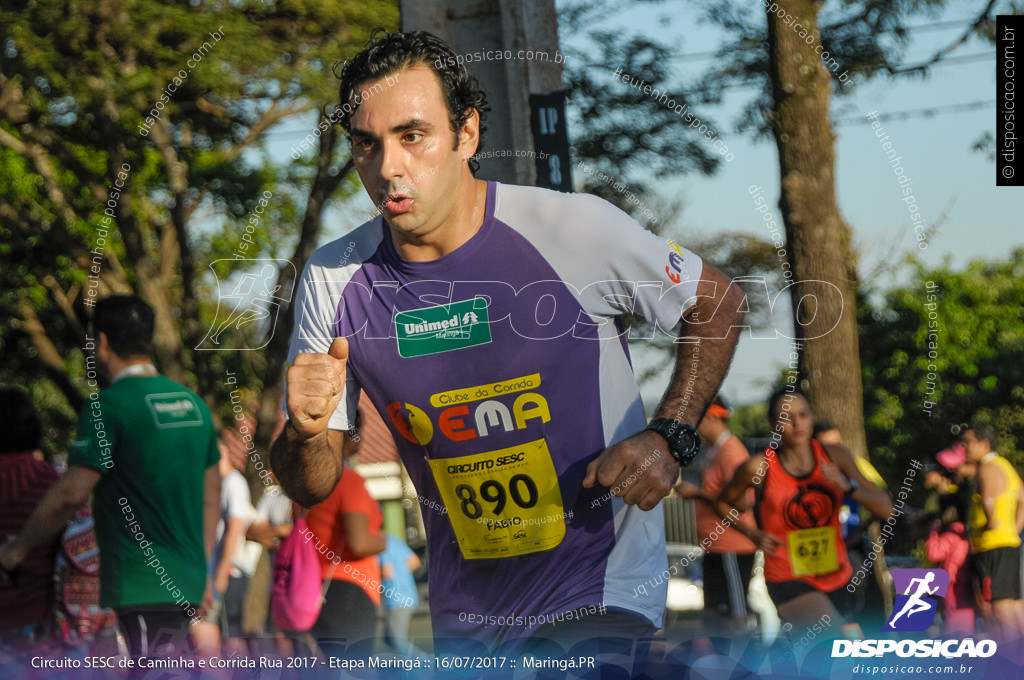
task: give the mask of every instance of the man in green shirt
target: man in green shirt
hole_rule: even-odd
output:
[[[29,550],[59,534],[80,505],[94,492],[93,512],[100,551],[100,605],[115,609],[133,656],[176,656],[190,646],[186,623],[197,620],[212,602],[206,566],[216,531],[220,489],[217,439],[208,408],[195,393],[157,373],[151,360],[154,311],[137,296],[112,296],[97,302],[85,348],[96,352],[87,358],[87,375],[92,392],[80,416],[76,436],[69,453],[69,469],[42,499],[20,534],[0,546],[0,578],[16,578],[18,566]],[[110,380],[111,386],[96,392],[96,364]]]

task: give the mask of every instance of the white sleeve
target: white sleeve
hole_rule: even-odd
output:
[[[529,188],[503,185],[498,210],[500,217],[529,239],[556,271],[564,282],[573,286],[584,309],[593,317],[611,317],[633,313],[641,316],[665,332],[671,332],[696,301],[697,288],[703,268],[701,259],[689,250],[647,231],[634,219],[607,201],[588,194],[563,194]]]
[[[267,522],[275,526],[292,523],[290,502],[282,492],[275,495],[265,493],[260,499],[256,509],[256,517],[254,521],[259,522]]]
[[[223,490],[226,500],[226,514],[228,518],[241,518],[246,529],[251,524],[255,517],[255,511],[251,504],[251,497],[247,483],[243,475],[232,473],[223,482]]]
[[[285,372],[291,366],[296,356],[301,353],[327,354],[334,339],[334,322],[345,286],[350,277],[348,270],[320,266],[317,262],[325,259],[323,253],[329,246],[318,251],[306,265],[299,283],[293,305],[295,326],[291,338]],[[360,392],[360,388],[352,371],[348,371],[341,401],[327,424],[330,429],[346,431],[350,429],[355,417]],[[281,407],[287,416],[287,385],[285,384]]]

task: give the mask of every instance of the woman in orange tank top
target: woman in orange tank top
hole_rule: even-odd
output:
[[[860,474],[849,449],[839,444],[824,445],[812,438],[813,415],[806,397],[794,386],[776,390],[769,399],[768,410],[772,428],[772,442],[763,454],[752,458],[737,470],[733,479],[722,491],[715,508],[724,519],[733,507],[740,510],[745,493],[750,487],[756,490],[755,515],[758,527],[741,521],[735,526],[765,553],[765,582],[781,618],[795,626],[809,626],[828,616],[834,627],[844,625],[835,605],[842,597],[852,572],[841,535],[838,515],[844,493],[850,493],[856,501],[878,516],[888,519],[892,508],[888,495]]]

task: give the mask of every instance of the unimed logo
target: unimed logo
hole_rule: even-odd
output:
[[[896,596],[892,616],[882,630],[887,631],[923,631],[930,627],[934,620],[937,604],[936,598],[946,597],[949,581],[948,573],[942,569],[897,569],[890,572],[893,579]]]

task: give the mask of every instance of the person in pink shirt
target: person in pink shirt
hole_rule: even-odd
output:
[[[729,411],[719,396],[706,412],[697,429],[698,433],[710,447],[703,457],[708,462],[705,468],[701,488],[689,482],[681,482],[675,489],[684,498],[696,500],[696,522],[698,535],[705,550],[703,561],[704,593],[704,621],[710,632],[743,633],[748,627],[747,590],[751,576],[756,548],[750,540],[719,518],[711,503],[733,476],[737,468],[750,458],[749,453],[739,438],[732,434],[728,425]],[[751,508],[754,501],[754,489],[747,492],[746,509],[742,516],[751,525],[755,524]]]
[[[968,562],[970,543],[962,514],[962,503],[958,503],[959,490],[953,479],[955,472],[967,462],[962,445],[957,445],[938,454],[937,459],[940,464],[927,467],[926,485],[935,487],[939,495],[940,519],[935,522],[925,543],[925,555],[927,559],[946,571],[949,575],[949,585],[943,604],[944,629],[946,633],[967,636],[974,635],[976,614],[973,605],[973,595]]]

